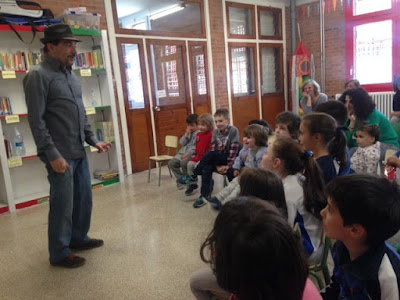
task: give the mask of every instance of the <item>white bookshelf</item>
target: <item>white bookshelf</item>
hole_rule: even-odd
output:
[[[16,72],[14,79],[3,79],[0,71],[0,96],[10,98],[13,115],[19,115],[19,122],[10,124],[6,120],[5,116],[0,116],[0,137],[4,136],[12,143],[14,135],[14,127],[16,126],[23,136],[26,154],[22,159],[22,165],[15,167],[9,167],[5,143],[0,142],[0,208],[7,206],[12,213],[17,207],[35,199],[40,204],[41,200],[49,197],[49,184],[47,178],[47,171],[43,162],[37,157],[36,148],[29,126],[22,82],[27,72]],[[102,121],[111,121],[113,125],[114,139],[111,150],[107,153],[96,153],[89,147],[85,147],[89,161],[93,185],[105,185],[119,181],[123,181],[123,168],[118,124],[112,76],[111,64],[107,39],[107,32],[103,31],[94,31],[88,35],[81,35],[76,32],[82,42],[77,44],[77,53],[91,51],[93,46],[101,46],[104,68],[91,69],[91,76],[81,76],[80,70],[73,70],[82,83],[82,95],[84,104],[93,114],[88,115],[88,119],[96,135],[95,122]],[[7,41],[0,44],[0,53],[14,53],[18,51],[31,51],[38,52],[42,46],[39,40],[44,34],[38,33],[34,42],[28,45],[21,42],[13,32],[4,30],[4,26],[0,26],[1,41]],[[117,170],[119,174],[119,180],[103,181],[93,178],[93,171],[110,169]],[[20,33],[27,39],[33,33],[29,32]],[[22,26],[19,30],[25,30]]]

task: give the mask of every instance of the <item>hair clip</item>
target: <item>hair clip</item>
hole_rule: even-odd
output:
[[[305,151],[304,155],[305,155],[306,158],[310,157],[314,157],[314,155],[312,151]]]

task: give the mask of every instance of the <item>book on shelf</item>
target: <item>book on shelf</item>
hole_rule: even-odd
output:
[[[93,51],[78,53],[75,58],[75,62],[73,66],[73,69],[91,68],[93,69],[104,68],[102,53],[102,52],[99,46],[94,46],[92,50]]]
[[[11,104],[9,97],[1,97],[0,106],[0,116],[11,115],[13,114]]]
[[[98,140],[101,141],[108,143],[114,142],[115,139],[113,127],[113,123],[110,121],[105,121],[101,122],[97,122],[95,123],[96,135]]]
[[[0,53],[0,71],[26,71],[30,69],[30,67],[39,64],[42,60],[42,53],[30,52],[19,51],[14,53]]]

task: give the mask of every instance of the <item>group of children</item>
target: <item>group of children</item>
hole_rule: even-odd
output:
[[[236,128],[229,124],[229,111],[218,109],[214,116],[217,127],[212,134],[208,151],[202,150],[199,161],[188,161],[187,175],[176,176],[178,185],[188,184],[187,194],[191,194],[197,186],[197,176],[201,174],[201,194],[193,206],[200,207],[208,202],[220,210],[213,229],[201,249],[201,258],[211,266],[192,274],[190,285],[193,293],[197,299],[210,299],[210,292],[235,299],[321,299],[319,292],[307,279],[309,265],[320,262],[324,248],[323,241],[323,231],[329,237],[337,240],[334,251],[335,267],[331,285],[321,294],[324,299],[399,299],[400,283],[400,256],[385,241],[400,229],[400,192],[396,184],[379,177],[363,174],[347,175],[353,172],[376,173],[377,167],[365,167],[373,164],[368,153],[379,150],[379,129],[374,126],[359,127],[357,134],[359,147],[351,158],[342,127],[347,117],[343,104],[337,101],[330,101],[321,104],[310,114],[302,118],[291,112],[283,112],[276,117],[275,140],[268,144],[268,124],[253,120],[244,131],[243,145],[239,153],[239,134]],[[230,183],[220,193],[212,197],[212,172],[219,172],[228,176]],[[194,136],[192,158],[198,154],[199,133],[210,133],[213,128],[212,123],[202,129],[203,114],[199,119],[199,132],[191,131]],[[301,243],[296,235],[293,227],[299,227]],[[205,249],[210,250],[210,257],[206,255]]]

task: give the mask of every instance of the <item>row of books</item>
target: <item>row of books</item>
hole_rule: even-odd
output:
[[[13,115],[11,105],[9,97],[1,97],[0,106],[0,116],[9,115]]]
[[[73,69],[92,68],[104,68],[103,59],[102,53],[100,49],[95,49],[90,52],[80,53],[78,53],[75,57],[75,62],[73,66]]]
[[[34,52],[23,52],[19,51],[15,53],[0,53],[0,71],[27,71],[32,66],[39,64],[42,60],[42,54]]]
[[[114,142],[115,140],[114,132],[113,127],[113,123],[110,121],[104,121],[102,122],[96,122],[95,125],[96,134],[97,138],[99,141],[108,142]]]
[[[27,52],[19,51],[15,53],[0,53],[0,71],[25,71],[29,70],[33,66],[39,64],[43,60],[43,56],[41,53],[31,52]],[[104,68],[103,56],[100,48],[84,53],[78,53],[75,58],[75,64],[73,65],[73,69],[92,68]]]

